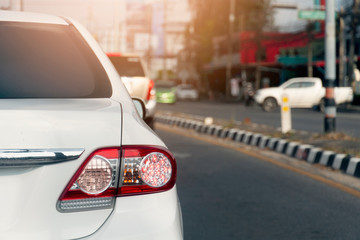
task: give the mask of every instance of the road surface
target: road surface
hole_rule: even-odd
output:
[[[232,149],[226,148],[174,133],[166,128],[156,127],[156,131],[175,155],[178,165],[178,173],[177,186],[183,213],[185,240],[203,240],[276,239],[359,239],[360,231],[358,225],[360,221],[360,199],[335,188],[302,175]]]

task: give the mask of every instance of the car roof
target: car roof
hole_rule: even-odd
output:
[[[292,78],[287,81],[300,81],[298,80],[303,81],[317,81],[322,79],[315,77],[294,77],[296,78]]]
[[[18,22],[37,23],[54,24],[65,25],[69,25],[65,19],[61,17],[57,16],[39,13],[23,12],[3,10],[0,10],[0,23],[1,21],[8,22]]]

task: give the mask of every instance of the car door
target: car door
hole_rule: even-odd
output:
[[[302,97],[302,88],[301,90],[302,83],[300,82],[295,82],[291,83],[284,88],[284,95],[285,93],[288,97],[289,101],[291,107],[297,107],[302,104],[301,103],[303,98]]]
[[[315,88],[315,82],[311,81],[303,81],[301,85],[301,92],[300,90],[301,97],[301,101],[299,101],[298,106],[301,107],[310,107],[314,105],[317,101],[318,97],[319,99],[318,93]]]

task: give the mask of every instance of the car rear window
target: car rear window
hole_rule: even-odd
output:
[[[32,23],[10,22],[1,22],[0,27],[0,98],[109,98],[112,94],[112,89],[111,84],[106,73],[95,54],[75,28],[71,25],[63,25]]]
[[[136,57],[118,56],[109,56],[110,59],[113,64],[118,72],[120,76],[129,77],[145,77],[145,74],[141,63],[140,58]]]

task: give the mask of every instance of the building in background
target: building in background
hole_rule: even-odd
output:
[[[106,37],[98,40],[105,51],[115,51],[136,53],[143,56],[146,60],[152,79],[161,79],[164,68],[165,67],[169,79],[178,79],[178,54],[184,47],[184,32],[191,19],[187,0],[122,0],[117,8],[120,10],[115,16],[124,16],[124,18],[116,17],[118,22],[114,27],[112,31],[108,32]]]
[[[311,19],[317,10],[325,17],[325,0],[309,0],[301,3],[307,2],[311,4],[304,5],[300,4],[292,9],[276,9],[273,19],[276,19],[271,27],[263,31],[259,40],[255,32],[247,31],[235,32],[233,36],[234,46],[232,56],[232,66],[231,73],[232,77],[252,82],[259,88],[270,86],[276,86],[293,77],[299,77],[312,76],[324,79],[325,69],[324,59],[325,55],[325,32],[324,19],[317,18]],[[337,1],[337,48],[337,84],[341,86],[353,85],[356,94],[356,81],[354,71],[359,68],[360,44],[360,15],[354,16],[353,12],[360,11],[360,0]],[[227,36],[213,37],[213,53],[212,60],[203,67],[203,80],[216,95],[226,95],[226,69],[228,58],[227,46],[229,41]],[[341,31],[339,22],[341,17],[345,18],[345,26],[342,30],[344,36],[343,46],[344,57],[339,55],[341,43],[340,37]],[[294,6],[294,1],[272,1],[283,7],[290,3]],[[292,17],[286,18],[283,11],[292,13]],[[305,19],[301,14],[305,12],[309,15]],[[340,8],[344,8],[344,14],[340,15]],[[281,11],[283,17],[279,18]],[[260,57],[257,60],[257,53]]]

